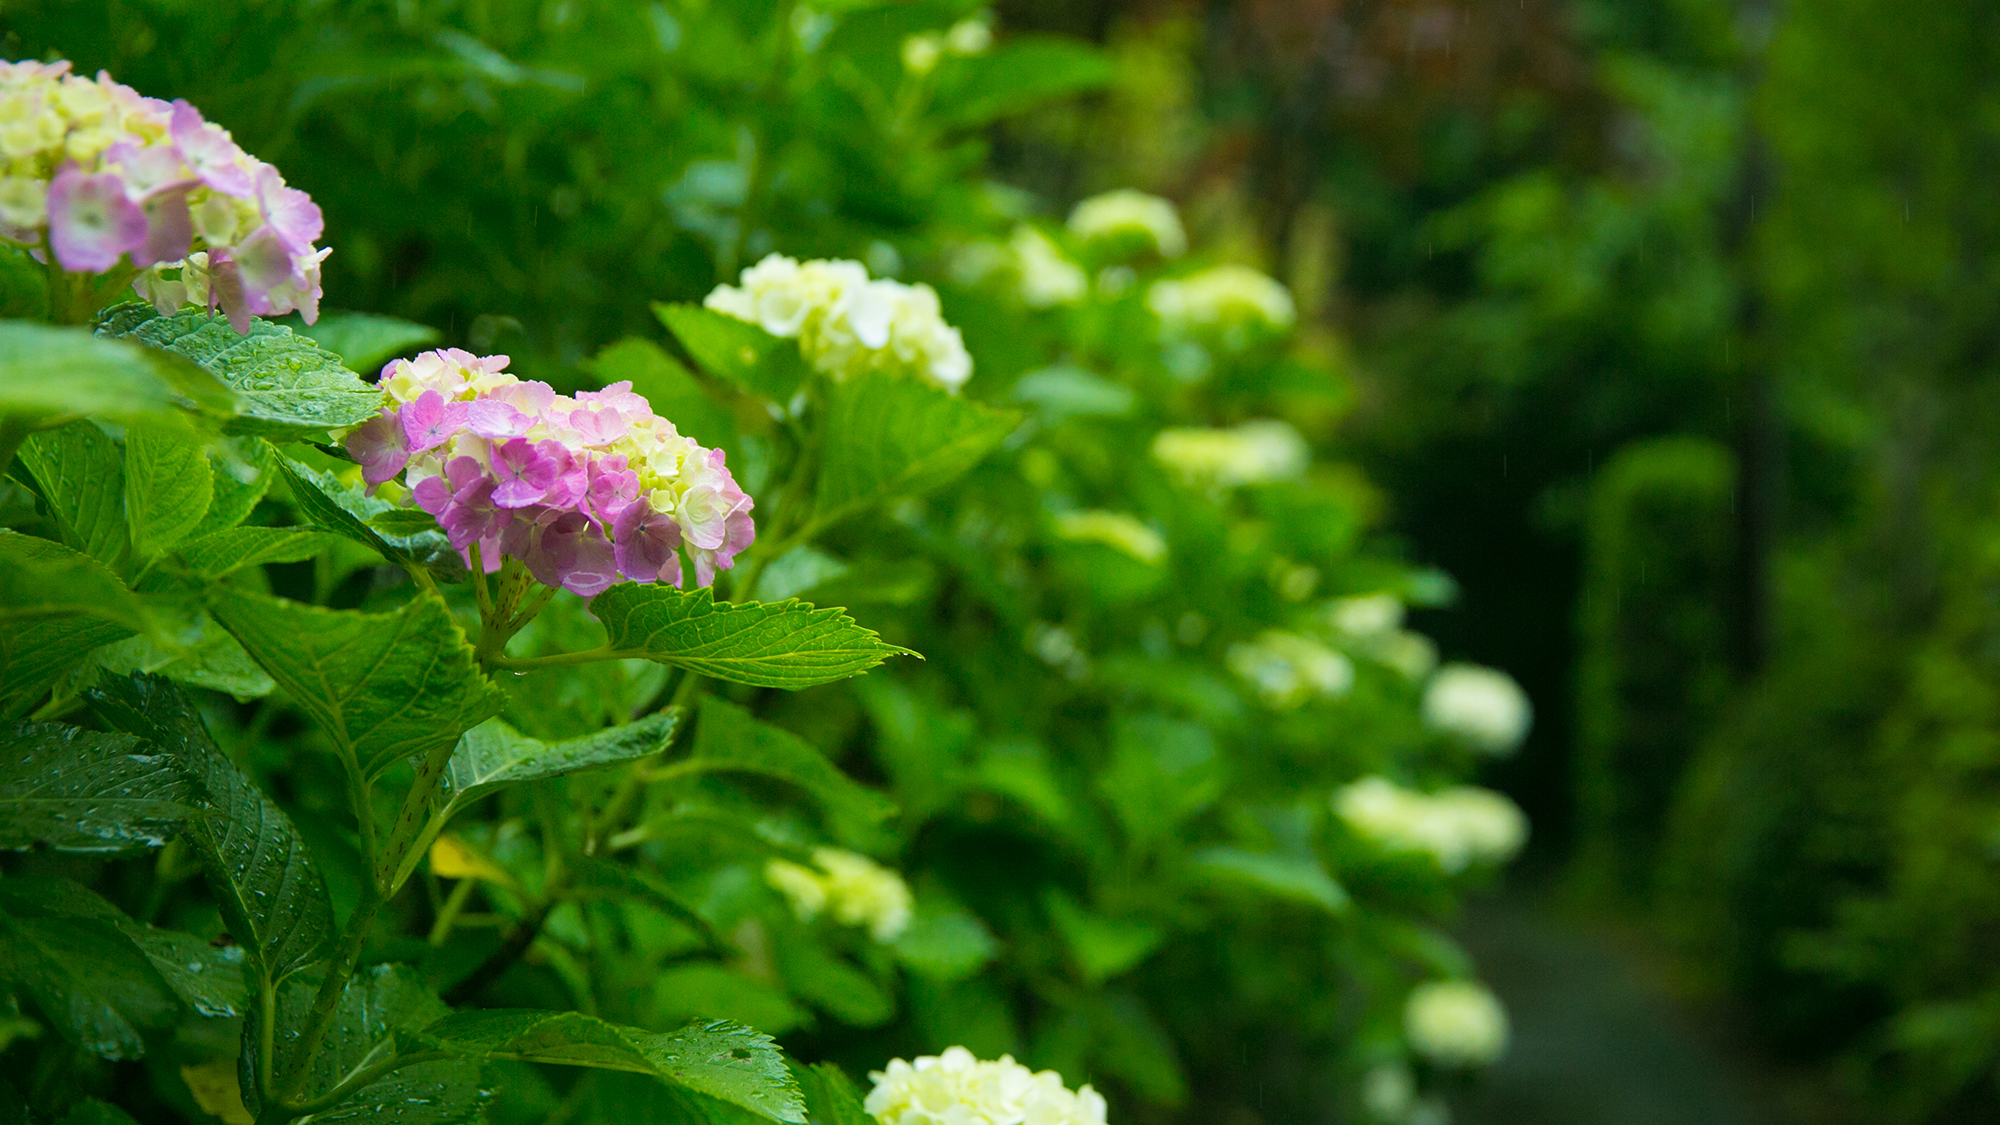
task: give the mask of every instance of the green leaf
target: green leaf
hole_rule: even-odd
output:
[[[880,664],[886,656],[915,653],[885,643],[836,608],[821,609],[793,600],[776,603],[717,603],[710,588],[682,591],[668,586],[626,583],[610,587],[593,600],[590,611],[605,625],[613,656],[653,660],[719,679],[758,686],[797,689],[852,676]]]
[[[275,478],[275,449],[261,438],[249,437],[217,438],[209,448],[211,467],[211,501],[208,512],[189,534],[189,539],[198,539],[237,526],[249,515]]]
[[[1016,38],[986,55],[960,60],[944,73],[931,117],[941,126],[953,129],[976,128],[1006,116],[1022,113],[1048,102],[1100,89],[1114,82],[1118,70],[1104,53],[1072,39],[1048,38]]]
[[[1276,897],[1319,907],[1333,914],[1344,913],[1350,904],[1349,896],[1317,860],[1220,846],[1203,849],[1193,856],[1192,865],[1197,875],[1214,884],[1244,888]]]
[[[422,567],[447,580],[460,581],[467,575],[464,563],[440,531],[434,529],[407,536],[381,533],[367,522],[395,509],[395,505],[339,483],[330,475],[280,455],[276,465],[289,486],[300,514],[312,525],[368,546],[389,562],[400,565]]]
[[[391,537],[407,537],[427,532],[442,533],[434,516],[419,509],[391,508],[370,517],[367,522],[371,528]]]
[[[179,556],[192,572],[204,578],[217,578],[245,567],[274,563],[295,562],[313,558],[335,541],[329,534],[307,528],[250,526],[228,528],[186,543],[179,550]]]
[[[700,722],[692,754],[668,767],[675,773],[718,772],[746,772],[779,779],[806,790],[834,814],[876,823],[893,814],[896,806],[885,796],[852,780],[812,746],[786,730],[756,720],[747,710],[710,695],[701,701]]]
[[[211,890],[232,933],[266,975],[277,981],[321,959],[325,942],[333,930],[332,911],[321,874],[302,837],[286,815],[218,749],[175,685],[157,677],[136,676],[105,681],[88,694],[94,711],[109,725],[141,738],[177,760],[203,793],[202,814],[189,823],[187,838],[203,864]]]
[[[294,329],[297,334],[338,355],[349,369],[365,376],[377,371],[390,359],[439,341],[440,333],[430,327],[390,317],[367,313],[324,310],[315,324]]]
[[[891,946],[896,958],[918,973],[939,980],[954,980],[970,975],[995,957],[999,950],[998,943],[985,925],[977,916],[962,908],[920,897],[909,925]]]
[[[33,435],[20,446],[19,459],[35,479],[68,544],[110,567],[120,567],[131,547],[124,514],[124,456],[118,445],[92,422],[82,421]]]
[[[802,1095],[771,1038],[746,1027],[724,1021],[699,1021],[667,1034],[611,1024],[577,1012],[497,1009],[454,1013],[407,1037],[411,1048],[437,1050],[475,1058],[493,1058],[601,1068],[648,1074],[787,1123],[806,1122]]]
[[[0,417],[45,418],[81,414],[124,419],[174,412],[177,407],[190,403],[227,412],[231,395],[212,378],[181,359],[127,343],[99,338],[82,328],[53,326],[10,320],[0,322]]]
[[[802,385],[807,372],[795,341],[770,335],[760,327],[694,304],[654,304],[656,313],[702,369],[751,393],[780,404],[787,404]]]
[[[794,994],[854,1027],[876,1027],[888,1021],[895,1014],[895,1001],[864,972],[810,940],[778,942],[775,954],[785,982]]]
[[[312,1060],[302,1094],[306,1100],[324,1096],[363,1066],[390,1057],[400,1039],[446,1015],[448,1009],[408,965],[380,965],[358,972],[344,989],[323,1046]],[[479,1086],[479,1067],[464,1059],[449,1058],[417,1063],[393,1071],[311,1118],[315,1125],[331,1122],[382,1125],[449,1125],[478,1119],[484,1098]],[[293,1043],[302,1032],[317,984],[302,978],[288,983],[280,992],[276,1030],[279,1043]],[[254,1018],[245,1029],[245,1043],[254,1043]],[[255,1084],[245,1083],[246,1102]]]
[[[61,1118],[59,1125],[136,1125],[134,1119],[123,1109],[95,1098],[87,1098],[78,1103]]]
[[[710,447],[728,449],[731,463],[741,464],[737,451],[737,426],[729,409],[713,400],[690,371],[651,341],[635,337],[624,339],[601,351],[589,364],[589,370],[603,383],[631,381],[634,391],[647,399],[654,413],[671,421],[678,432]]]
[[[950,482],[976,464],[1017,426],[1020,415],[995,409],[951,394],[914,378],[882,376],[849,380],[830,388],[822,428],[825,443],[817,487],[815,520],[829,523],[887,499],[920,495]]]
[[[238,394],[237,415],[227,428],[232,432],[278,439],[325,439],[325,431],[360,424],[380,411],[383,395],[346,368],[338,356],[288,328],[254,319],[247,335],[238,335],[226,320],[193,309],[162,317],[148,304],[126,304],[104,313],[98,331],[101,336],[129,339],[190,359]]]
[[[423,757],[498,712],[505,697],[480,671],[474,652],[442,601],[434,595],[419,596],[397,612],[378,614],[332,610],[227,588],[217,588],[210,611],[230,630],[286,694],[326,731],[345,760],[369,779],[400,758]]]
[[[136,597],[103,565],[60,544],[0,528],[0,620],[9,626],[23,619],[95,617],[134,632],[147,628],[146,613]]]
[[[1165,936],[1159,928],[1142,923],[1106,918],[1086,912],[1066,895],[1052,888],[1044,894],[1044,902],[1058,931],[1062,935],[1086,981],[1094,986],[1137,965],[1157,948]]]
[[[156,612],[156,620],[172,620],[173,627],[126,639],[101,648],[92,656],[98,667],[111,674],[155,673],[183,683],[227,693],[243,701],[270,695],[276,685],[253,660],[233,636],[204,611],[185,612],[183,607],[169,607],[168,611]]]
[[[831,1063],[820,1063],[812,1066],[796,1068],[795,1074],[799,1080],[810,1120],[816,1125],[877,1125],[873,1117],[866,1112],[856,1088],[839,1067]]]
[[[18,723],[0,730],[0,848],[46,847],[61,851],[112,852],[163,845],[195,811],[193,790],[174,760],[129,735],[99,732],[50,723]]]
[[[242,1016],[247,1008],[249,986],[245,976],[245,955],[241,947],[230,945],[218,946],[191,933],[160,929],[129,919],[123,929],[173,992],[197,1012],[210,1018]]]
[[[187,435],[144,423],[136,423],[127,430],[125,442],[125,512],[135,557],[146,561],[177,545],[199,524],[207,512],[213,497],[212,469],[204,447]]]
[[[93,617],[65,616],[9,621],[0,631],[0,719],[15,718],[27,711],[74,666],[101,646],[132,636],[132,630],[123,625]]]
[[[1110,768],[1100,774],[1097,786],[1111,804],[1132,841],[1155,842],[1171,835],[1177,824],[1217,800],[1225,783],[1224,762],[1211,731],[1199,724],[1152,713],[1116,716],[1113,726],[1114,750]]]
[[[137,1058],[144,1054],[143,1032],[167,1027],[181,1012],[178,1000],[124,930],[131,920],[92,892],[66,879],[41,876],[18,876],[0,880],[0,977],[16,983],[31,997],[62,1036],[87,1052],[111,1059]]]
[[[447,808],[452,812],[504,787],[637,759],[663,750],[680,726],[683,712],[676,708],[656,713],[638,721],[581,738],[551,744],[523,735],[499,719],[490,719],[465,732],[451,758],[440,786],[448,795]]]
[[[824,584],[846,576],[852,568],[840,559],[808,545],[799,545],[773,560],[760,576],[755,594],[760,601],[778,601],[806,593]]]
[[[1115,417],[1129,415],[1138,397],[1129,387],[1074,365],[1060,364],[1035,371],[1021,377],[1013,386],[1011,394],[1014,399],[1034,406],[1043,425],[1055,425],[1073,417]]]

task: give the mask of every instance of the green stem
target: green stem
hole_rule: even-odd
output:
[[[513,658],[497,655],[486,658],[489,665],[516,671],[589,663],[620,658],[618,653],[607,644],[594,649],[532,657]]]
[[[305,1029],[292,1053],[287,1076],[266,1104],[264,1116],[297,1097],[310,1076],[310,1064],[329,1032],[374,920],[383,903],[374,878],[362,882],[362,896],[327,969],[327,973],[307,1015]]]
[[[258,970],[259,1012],[258,1067],[256,1077],[261,1102],[267,1108],[274,1103],[272,1092],[276,1077],[273,1071],[275,1061],[276,985],[260,965]]]
[[[599,841],[622,820],[626,810],[644,783],[649,780],[647,763],[658,754],[629,763],[612,796],[598,813],[587,821],[583,851],[585,855],[596,855]],[[679,741],[679,731],[685,728],[692,703],[699,695],[704,677],[690,672],[684,674],[668,707],[682,711],[682,721],[676,725],[675,741]],[[672,743],[662,747],[660,753],[671,749]]]
[[[448,937],[457,919],[476,884],[477,880],[468,877],[459,880],[442,906],[427,938],[428,943],[433,946],[441,946]]]

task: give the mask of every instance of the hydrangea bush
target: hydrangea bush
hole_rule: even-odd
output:
[[[566,365],[442,346],[421,326],[332,314],[308,337],[270,316],[317,313],[320,213],[196,112],[38,63],[8,64],[0,126],[7,153],[8,260],[45,279],[46,316],[0,322],[0,718],[2,1053],[21,1060],[30,1119],[464,1122],[1087,1122],[1218,1118],[1261,1100],[1411,1123],[1434,1111],[1440,1081],[1498,1056],[1506,1022],[1444,930],[1457,894],[1518,851],[1527,828],[1503,797],[1461,784],[1478,759],[1516,745],[1529,718],[1510,682],[1446,666],[1402,611],[1448,600],[1449,582],[1373,549],[1367,487],[1325,458],[1329,433],[1273,385],[1338,397],[1342,375],[1289,344],[1296,309],[1276,279],[1193,248],[1170,202],[1126,191],[1079,203],[1066,226],[1035,220],[945,157],[991,116],[1089,86],[1102,61],[1080,46],[996,40],[989,25],[912,8],[750,25],[721,10],[672,22],[703,57],[781,60],[749,138],[887,150],[936,175],[920,225],[873,240],[785,202],[813,161],[747,168],[741,196],[667,203],[708,241],[716,283],[662,294],[660,325]],[[837,136],[813,134],[834,96],[856,99]],[[999,268],[960,269],[979,246],[1004,250]]]

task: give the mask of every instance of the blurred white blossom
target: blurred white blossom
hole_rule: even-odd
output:
[[[1230,669],[1253,686],[1266,705],[1282,710],[1297,707],[1315,698],[1336,698],[1348,692],[1353,682],[1353,665],[1344,655],[1311,638],[1276,630],[1264,633],[1253,642],[1233,644],[1226,655]]]
[[[766,862],[765,881],[783,894],[801,920],[810,920],[826,910],[842,925],[866,926],[876,942],[893,942],[907,927],[911,918],[912,897],[901,875],[857,853],[823,846],[812,853],[817,870],[778,858]]]
[[[1161,431],[1153,441],[1152,452],[1156,460],[1190,483],[1226,487],[1296,478],[1304,473],[1310,462],[1310,449],[1295,429],[1282,421],[1256,420],[1230,428],[1172,428]]]
[[[1088,292],[1088,278],[1083,269],[1067,258],[1053,241],[1032,226],[1023,223],[1015,229],[1009,244],[1015,266],[1019,273],[1021,299],[1032,308],[1047,308],[1079,302]]]
[[[1421,983],[1409,994],[1404,1013],[1404,1032],[1411,1049],[1440,1065],[1481,1066],[1495,1062],[1505,1051],[1510,1034],[1506,1013],[1497,998],[1482,985],[1469,981],[1442,981]]]
[[[1460,786],[1429,794],[1407,789],[1379,776],[1368,776],[1339,789],[1332,798],[1335,814],[1354,832],[1387,851],[1429,854],[1446,873],[1456,873],[1475,863],[1502,863],[1512,858],[1525,842],[1529,826],[1521,810],[1502,794],[1476,787]]]
[[[1508,674],[1494,669],[1468,664],[1450,664],[1438,670],[1426,690],[1421,709],[1424,721],[1434,728],[1462,738],[1480,752],[1497,755],[1509,753],[1526,737],[1532,722],[1532,707],[1525,693]]]
[[[1171,335],[1185,335],[1198,330],[1217,330],[1240,335],[1250,329],[1273,331],[1288,329],[1296,321],[1296,309],[1290,294],[1282,284],[1257,270],[1242,266],[1224,265],[1181,278],[1156,282],[1148,292],[1147,303]]]
[[[1102,510],[1062,512],[1056,519],[1057,534],[1064,540],[1075,542],[1093,542],[1108,546],[1150,565],[1157,565],[1166,558],[1168,547],[1164,538],[1155,530],[1128,514]]]
[[[1164,198],[1129,189],[1120,189],[1093,196],[1078,203],[1069,216],[1068,226],[1072,233],[1085,242],[1141,240],[1162,257],[1176,257],[1185,252],[1187,245],[1186,235],[1175,206]]]

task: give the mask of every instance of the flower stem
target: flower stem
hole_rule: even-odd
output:
[[[496,655],[488,658],[487,662],[492,666],[517,671],[524,671],[542,668],[589,663],[619,658],[618,653],[607,644],[590,650],[552,654],[543,656],[514,658]]]

